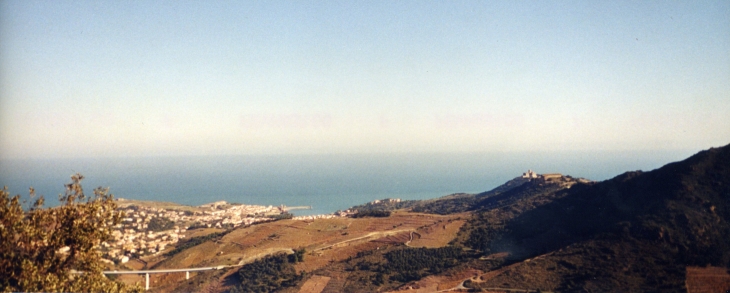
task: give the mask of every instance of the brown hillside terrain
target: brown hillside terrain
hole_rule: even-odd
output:
[[[375,250],[382,246],[407,244],[430,247],[445,246],[456,234],[463,223],[464,214],[454,215],[438,215],[414,213],[399,211],[386,218],[345,218],[319,219],[311,221],[283,220],[235,229],[218,240],[205,242],[158,262],[153,269],[174,268],[185,268],[227,265],[241,265],[280,252],[292,253],[294,249],[304,248],[306,252],[304,261],[296,264],[296,271],[310,272],[337,262],[357,256],[358,252]],[[185,280],[185,273],[150,275],[151,285],[156,291],[195,290],[214,288],[218,291],[229,287],[224,278],[236,272],[237,268],[232,268],[221,272],[203,272],[190,274],[190,280]],[[320,279],[315,279],[307,288],[312,291],[326,283]],[[134,278],[135,282],[144,280],[139,278]],[[414,231],[412,242],[410,233]]]
[[[484,272],[474,269],[465,269],[452,271],[445,274],[429,276],[417,281],[412,282],[402,286],[397,290],[389,292],[396,293],[423,293],[434,292],[449,291],[453,292],[460,289],[466,291],[466,287],[461,286],[464,280],[475,278],[482,274]]]
[[[298,293],[318,293],[322,292],[331,278],[330,277],[314,275],[306,281]]]
[[[686,292],[686,265],[730,267],[730,189],[730,145],[701,152],[683,161],[669,164],[649,172],[628,172],[606,181],[593,184],[577,184],[568,189],[558,191],[553,199],[533,208],[516,212],[514,218],[494,219],[492,210],[482,211],[477,219],[486,228],[472,229],[469,244],[487,252],[510,251],[513,261],[521,261],[519,265],[476,287],[481,288],[538,288],[542,290],[569,291],[645,291]],[[544,258],[528,262],[522,260],[546,253]]]
[[[728,268],[714,267],[686,267],[686,279],[687,293],[724,293],[730,290],[730,271]]]
[[[685,160],[648,172],[628,172],[602,182],[593,182],[562,176],[547,180],[513,180],[492,192],[446,197],[443,201],[431,200],[425,205],[406,203],[422,212],[389,209],[369,214],[377,217],[320,219],[307,221],[281,220],[230,230],[172,256],[146,260],[155,268],[173,268],[227,265],[242,266],[192,274],[190,280],[184,280],[184,274],[169,274],[153,277],[153,288],[159,292],[221,292],[231,290],[246,292],[325,293],[334,292],[465,292],[510,292],[522,290],[565,292],[725,292],[730,279],[727,269],[730,265],[730,181],[730,146],[701,152]]]

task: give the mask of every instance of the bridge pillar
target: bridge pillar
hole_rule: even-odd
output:
[[[189,280],[189,271],[186,271],[186,280]]]
[[[145,289],[146,291],[149,290],[149,273],[146,273],[145,276]]]

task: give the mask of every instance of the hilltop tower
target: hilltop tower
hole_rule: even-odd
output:
[[[531,179],[535,179],[539,177],[537,173],[536,173],[530,169],[528,169],[528,171],[524,173],[523,172],[522,178]]]

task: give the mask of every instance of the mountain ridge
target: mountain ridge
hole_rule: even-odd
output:
[[[291,269],[274,270],[253,278],[239,272],[254,269],[245,265],[241,270],[200,274],[189,281],[176,284],[174,275],[160,278],[160,290],[194,290],[205,287],[246,291],[246,285],[265,280],[273,284],[267,292],[301,292],[317,283],[322,292],[376,292],[397,290],[423,292],[413,288],[433,288],[433,291],[458,288],[476,291],[492,288],[570,292],[643,291],[688,292],[690,266],[696,272],[698,267],[730,268],[730,213],[730,145],[699,152],[681,161],[669,163],[652,171],[629,171],[600,182],[592,182],[567,176],[552,175],[543,179],[517,177],[491,190],[476,194],[454,194],[432,200],[414,201],[383,200],[353,208],[393,211],[386,217],[343,218],[306,221],[284,220],[231,230],[228,234],[186,249],[168,262],[160,262],[161,266],[214,264],[252,259],[250,255],[262,255],[259,265],[282,262],[283,256],[261,254],[262,250],[283,249],[303,252]]]
[[[506,222],[502,228],[490,230],[490,236],[480,248],[488,252],[511,250],[513,258],[522,259],[553,253],[543,267],[546,272],[561,265],[551,266],[565,261],[556,256],[560,252],[584,256],[566,267],[574,267],[562,275],[563,282],[542,288],[562,291],[585,290],[599,290],[640,291],[655,290],[684,291],[684,283],[675,280],[683,280],[685,266],[707,266],[730,267],[730,214],[728,210],[730,198],[730,146],[702,151],[682,161],[672,163],[648,172],[636,171],[623,173],[611,179],[593,184],[579,184],[569,189],[561,190],[553,201],[522,213]],[[486,285],[526,283],[518,278],[507,278],[503,276]],[[531,281],[533,286],[547,285],[548,275],[544,279]],[[639,270],[627,276],[626,264]],[[604,261],[617,258],[624,260],[622,265]],[[514,271],[528,272],[523,265]]]

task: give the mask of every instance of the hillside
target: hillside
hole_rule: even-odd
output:
[[[351,207],[351,210],[366,211],[378,210],[393,211],[391,210],[406,209],[415,212],[439,214],[443,215],[459,213],[478,209],[481,202],[486,199],[500,195],[531,181],[532,180],[520,177],[517,177],[489,191],[477,194],[459,193],[452,194],[434,199],[419,200],[393,201],[385,200],[367,203]],[[543,182],[536,180],[534,182]]]
[[[631,291],[646,291],[659,289],[663,291],[685,291],[684,279],[687,266],[705,266],[730,267],[730,209],[730,145],[701,152],[683,161],[669,164],[651,172],[628,172],[606,181],[591,185],[580,184],[558,192],[553,201],[526,211],[507,221],[495,225],[495,210],[480,212],[472,223],[468,245],[488,253],[509,251],[515,261],[539,256],[537,260],[523,263],[492,279],[477,286],[482,288],[524,286],[546,290],[571,291],[604,291],[608,290]]]
[[[465,215],[451,215],[443,216],[396,211],[387,217],[379,217],[318,219],[311,221],[287,219],[233,229],[221,236],[214,237],[162,259],[157,259],[155,264],[149,267],[155,269],[233,265],[240,264],[245,266],[221,271],[191,273],[191,280],[184,280],[184,274],[164,274],[151,276],[151,285],[154,291],[162,292],[175,291],[185,292],[207,290],[214,287],[213,292],[231,290],[238,286],[245,285],[266,284],[265,288],[295,289],[304,284],[314,274],[322,276],[336,266],[358,258],[362,253],[396,250],[411,246],[424,247],[444,247],[454,237],[464,222]],[[296,252],[301,254],[292,264],[283,264],[281,254],[292,254]],[[238,269],[242,272],[260,271],[268,273],[241,276]],[[251,292],[253,287],[242,287],[242,292]],[[341,277],[342,271],[332,274]],[[404,283],[393,283],[394,288]],[[307,277],[299,276],[303,272]]]
[[[556,174],[538,178],[516,178],[495,189],[479,194],[456,194],[426,201],[407,201],[385,200],[352,208],[367,211],[390,211],[386,213],[367,213],[375,216],[309,220],[304,221],[288,219],[232,229],[219,236],[204,238],[170,256],[157,259],[149,266],[156,268],[196,267],[223,264],[241,264],[240,268],[194,274],[189,281],[176,274],[152,276],[154,291],[171,291],[312,292],[431,292],[448,289],[504,292],[525,289],[567,292],[645,291],[704,292],[730,285],[730,254],[730,172],[730,145],[701,152],[683,161],[668,164],[656,170],[627,172],[600,183]]]
[[[489,191],[477,194],[458,193],[449,195],[435,199],[405,201],[394,204],[382,204],[378,205],[368,204],[353,207],[353,209],[366,209],[364,210],[377,209],[391,210],[398,209],[407,209],[414,212],[431,213],[444,215],[471,211],[479,208],[479,205],[483,200],[503,194],[526,183],[531,181],[521,177],[517,177]]]

